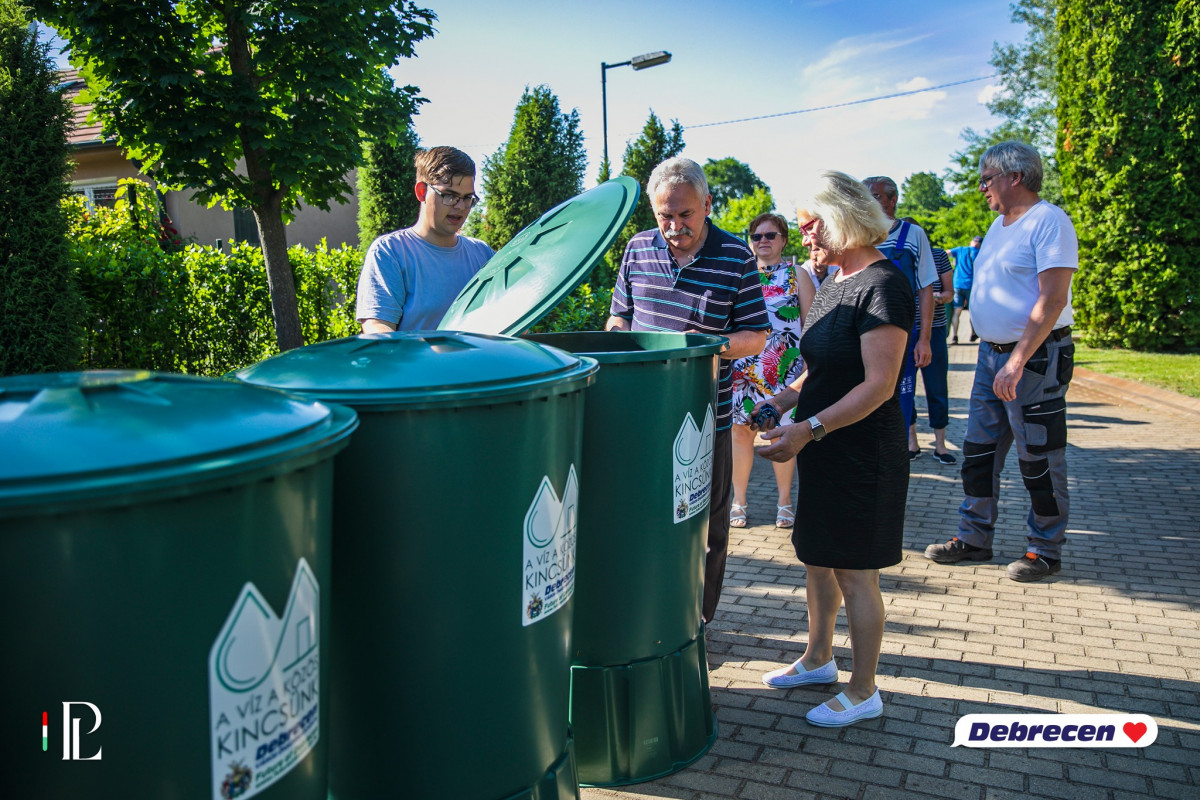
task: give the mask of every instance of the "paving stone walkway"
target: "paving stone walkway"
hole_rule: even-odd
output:
[[[914,462],[907,509],[904,560],[881,576],[887,617],[879,681],[885,704],[884,717],[843,729],[820,729],[806,724],[803,713],[839,690],[826,687],[771,690],[760,683],[760,674],[795,659],[803,650],[807,622],[803,571],[790,546],[789,532],[774,529],[774,486],[769,463],[757,463],[751,478],[749,528],[733,531],[723,604],[708,633],[710,676],[720,731],[714,748],[693,766],[665,779],[617,790],[584,789],[584,800],[607,798],[749,799],[878,798],[981,800],[996,798],[1200,798],[1200,402],[1080,370],[1068,394],[1071,520],[1061,573],[1042,583],[1018,584],[1004,578],[1005,566],[1024,552],[1024,521],[1028,500],[1012,453],[1004,473],[994,561],[985,564],[941,565],[922,558],[924,546],[953,536],[962,491],[957,466],[943,466],[929,458],[933,443],[924,418],[918,428],[925,456]],[[968,713],[1143,713],[1159,724],[1158,739],[1147,748],[952,748],[955,721]],[[950,347],[951,449],[960,458],[976,349]],[[849,676],[850,652],[843,613],[834,645],[843,680]]]

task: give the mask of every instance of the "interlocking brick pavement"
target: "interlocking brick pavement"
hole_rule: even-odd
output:
[[[942,466],[929,458],[933,442],[924,417],[917,426],[925,456],[912,463],[903,562],[881,574],[887,620],[879,673],[885,716],[844,729],[821,729],[806,724],[803,713],[838,691],[829,687],[771,690],[760,683],[761,674],[800,656],[807,626],[803,567],[795,559],[788,532],[774,529],[774,483],[769,463],[757,462],[751,477],[749,527],[733,531],[722,607],[708,632],[710,675],[720,737],[708,755],[675,776],[622,789],[584,789],[584,800],[645,798],[783,800],[814,798],[956,798],[1200,798],[1200,404],[1193,400],[1079,370],[1068,394],[1071,520],[1061,573],[1044,582],[1020,585],[1004,578],[1005,565],[1024,553],[1024,518],[1029,504],[1012,453],[1005,469],[993,562],[943,566],[922,558],[924,546],[953,536],[961,494],[958,466]],[[1159,736],[1150,747],[1124,749],[951,747],[954,723],[966,713],[1145,713],[1157,720]],[[959,458],[976,350],[967,346],[950,347],[951,449]],[[834,645],[843,680],[849,677],[850,650],[843,612]]]

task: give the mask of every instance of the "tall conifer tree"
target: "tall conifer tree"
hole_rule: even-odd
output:
[[[0,375],[69,370],[79,365],[81,305],[69,263],[66,236],[67,222],[60,203],[69,190],[66,180],[71,170],[66,138],[71,112],[46,45],[40,43],[23,7],[15,0],[0,0],[0,143],[0,289]]]

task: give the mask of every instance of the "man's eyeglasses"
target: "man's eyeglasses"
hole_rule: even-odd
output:
[[[476,194],[466,195],[459,195],[455,193],[447,191],[442,191],[430,184],[426,184],[429,190],[433,191],[440,199],[442,205],[451,207],[460,205],[465,203],[468,208],[472,208],[479,202],[480,198]]]
[[[768,241],[774,241],[779,234],[772,231],[773,232],[757,233],[750,234],[750,238],[752,242],[758,242],[764,238]]]
[[[994,179],[1006,173],[1002,172],[995,172],[990,175],[982,176],[979,185],[979,190],[987,190]]]

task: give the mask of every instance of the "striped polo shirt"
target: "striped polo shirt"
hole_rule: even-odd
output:
[[[666,241],[658,229],[637,233],[626,247],[613,295],[610,314],[631,320],[631,330],[682,332],[691,330],[720,335],[742,330],[770,330],[770,324],[765,307],[759,274],[754,256],[742,241],[713,225],[706,218],[707,238],[696,259],[681,269],[670,252]],[[732,360],[720,359],[719,380],[716,414],[716,430],[727,430],[731,424]]]

